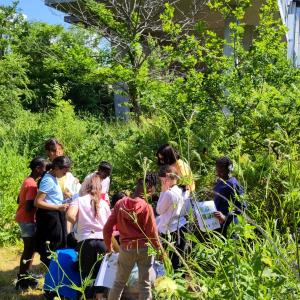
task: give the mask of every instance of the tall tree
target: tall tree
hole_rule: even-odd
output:
[[[127,94],[132,110],[137,117],[142,114],[140,103],[141,95],[138,86],[142,76],[148,75],[147,60],[156,48],[157,44],[163,44],[169,42],[170,38],[163,28],[163,22],[161,16],[165,10],[166,2],[174,7],[176,16],[181,27],[185,31],[194,30],[194,27],[197,22],[196,16],[203,5],[206,1],[200,1],[192,0],[185,3],[185,10],[182,10],[182,3],[177,0],[151,0],[139,1],[125,0],[121,1],[113,0],[96,1],[92,0],[84,0],[80,1],[74,1],[68,4],[63,3],[64,7],[68,6],[67,10],[71,12],[77,21],[95,29],[108,39],[111,45],[111,68],[115,71],[113,75],[109,72],[109,76],[114,78],[115,83],[121,82],[127,85],[120,85],[124,87],[123,92]]]
[[[26,58],[22,55],[15,51],[20,42],[20,38],[26,29],[27,23],[22,14],[18,13],[17,8],[17,2],[15,2],[9,6],[0,5],[0,118],[6,120],[16,115],[21,108],[20,101],[20,97],[25,97],[28,93],[27,85],[29,81],[26,72],[28,65]]]
[[[28,74],[30,81],[29,87],[32,92],[30,98],[25,99],[24,106],[34,111],[43,110],[50,108],[52,104],[48,97],[52,92],[54,84],[58,84],[63,87],[66,99],[70,99],[77,109],[86,110],[96,113],[103,112],[107,113],[112,108],[112,101],[110,98],[107,87],[103,82],[101,77],[95,75],[98,68],[104,64],[106,55],[104,50],[99,49],[100,37],[92,32],[79,28],[74,28],[67,30],[62,26],[58,25],[54,25],[38,22],[30,23],[26,32],[22,37],[18,48],[18,52],[27,57],[29,63]]]

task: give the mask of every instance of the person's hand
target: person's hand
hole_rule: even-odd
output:
[[[109,258],[113,253],[115,253],[112,247],[108,248],[107,247],[106,253]]]
[[[72,193],[67,189],[66,189],[63,194],[65,200],[66,199],[71,198],[72,197]]]
[[[214,211],[214,216],[218,219],[220,224],[223,224],[225,222],[226,218],[224,214],[221,213],[223,212],[217,211],[215,213]]]
[[[69,204],[61,204],[57,206],[57,210],[64,212],[69,208]]]

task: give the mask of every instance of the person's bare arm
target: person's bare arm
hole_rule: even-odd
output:
[[[75,224],[77,222],[78,210],[78,206],[76,205],[71,205],[68,210],[66,215],[67,219],[70,223]]]
[[[49,203],[48,203],[45,201],[46,195],[45,193],[39,191],[37,194],[36,199],[35,197],[34,203],[35,207],[43,209],[52,210],[66,211],[68,209],[69,205],[70,204],[63,204],[57,205]]]

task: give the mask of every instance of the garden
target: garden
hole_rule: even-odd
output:
[[[170,143],[191,167],[196,185],[193,197],[196,201],[211,200],[211,191],[216,180],[215,159],[226,155],[232,159],[234,167],[233,174],[244,188],[243,200],[248,204],[245,213],[238,216],[239,222],[230,226],[229,234],[235,233],[236,238],[225,238],[212,232],[204,243],[195,231],[186,232],[185,237],[194,246],[183,256],[180,272],[169,270],[156,284],[153,290],[155,299],[300,299],[300,266],[299,245],[300,203],[299,115],[300,107],[300,73],[287,58],[287,46],[284,38],[286,30],[278,16],[277,1],[266,0],[260,9],[258,23],[250,48],[243,47],[245,28],[243,21],[247,8],[253,4],[251,0],[212,0],[207,3],[210,10],[218,13],[225,19],[232,19],[230,26],[232,38],[229,42],[220,37],[201,20],[193,24],[193,31],[186,31],[184,25],[176,20],[176,8],[170,4],[164,4],[156,24],[163,36],[163,40],[147,31],[144,35],[136,28],[142,28],[142,9],[137,6],[130,16],[130,21],[118,17],[116,12],[96,1],[84,1],[87,14],[94,13],[96,25],[90,27],[76,26],[70,28],[38,22],[28,22],[19,11],[17,2],[10,6],[0,6],[0,237],[1,268],[0,273],[0,299],[43,299],[42,294],[35,291],[15,292],[13,282],[22,245],[15,217],[18,195],[22,182],[29,173],[28,165],[32,158],[44,155],[44,142],[50,138],[56,138],[63,143],[66,153],[72,160],[72,173],[81,181],[97,168],[100,161],[108,161],[113,165],[110,194],[120,191],[132,193],[137,179],[147,172],[157,172],[156,151],[163,144]],[[114,113],[113,97],[117,93],[128,98],[126,105],[128,112],[125,118],[117,118]],[[107,31],[111,33],[112,45],[98,47]],[[233,55],[223,56],[224,44],[231,47]],[[34,266],[39,271],[43,270],[41,266]],[[39,263],[37,256],[34,265]]]

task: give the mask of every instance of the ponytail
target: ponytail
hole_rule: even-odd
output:
[[[100,177],[96,174],[93,174],[91,180],[86,187],[86,191],[91,197],[91,206],[92,206],[94,210],[94,214],[95,218],[98,218],[99,216],[99,210],[101,198],[101,183],[102,181]]]

